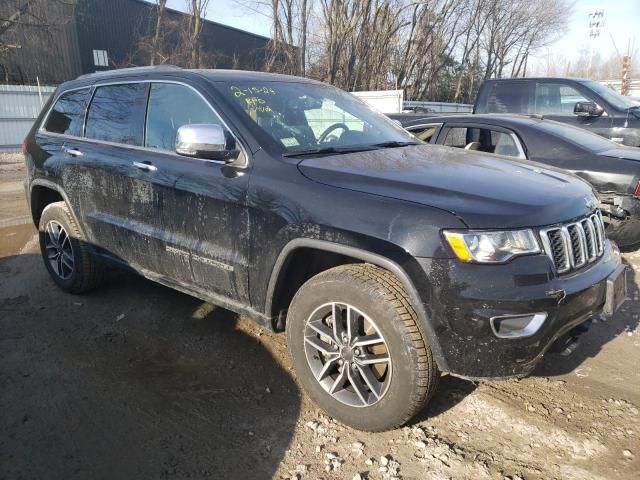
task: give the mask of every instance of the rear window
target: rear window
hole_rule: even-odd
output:
[[[72,91],[65,93],[57,100],[48,117],[44,129],[49,132],[76,136],[80,136],[84,117],[84,113],[89,89],[81,89]]]
[[[127,84],[98,87],[90,104],[87,116],[86,131],[86,137],[94,139],[142,147],[146,106],[149,83]]]
[[[528,92],[529,88],[528,82],[518,81],[520,82],[493,82],[488,88],[484,104],[484,110],[479,109],[476,113],[528,113],[529,96]]]

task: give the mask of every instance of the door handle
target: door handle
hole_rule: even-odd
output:
[[[153,172],[157,171],[157,167],[149,163],[139,162],[133,162],[133,166],[141,170],[149,172]]]
[[[63,149],[64,153],[73,157],[78,157],[83,155],[83,154],[80,150],[71,148],[63,147]]]

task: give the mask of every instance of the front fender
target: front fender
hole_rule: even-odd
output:
[[[339,254],[355,258],[364,262],[374,264],[391,272],[399,279],[408,295],[417,313],[420,324],[428,342],[437,365],[441,371],[447,371],[448,367],[435,329],[425,308],[425,295],[420,295],[414,283],[407,270],[417,273],[422,271],[416,260],[406,253],[403,255],[398,252],[393,253],[394,260],[382,254],[356,247],[313,238],[297,238],[288,242],[281,251],[277,258],[268,283],[265,306],[265,312],[271,312],[276,293],[276,288],[279,282],[282,281],[283,269],[289,259],[297,249],[307,248]],[[422,279],[423,284],[426,279]]]

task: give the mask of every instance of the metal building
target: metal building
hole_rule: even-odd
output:
[[[57,84],[86,73],[126,66],[147,65],[149,56],[141,54],[139,47],[140,39],[155,32],[156,9],[154,4],[141,0],[78,0],[78,5],[74,10],[64,2],[39,2],[36,6],[38,17],[47,19],[48,27],[33,28],[18,26],[8,33],[5,40],[16,46],[0,58],[0,82],[14,84]],[[229,68],[260,69],[263,65],[268,38],[210,21],[204,20],[200,43],[204,66],[208,68]],[[164,18],[167,23],[176,25],[189,19],[183,13],[166,8]],[[11,15],[10,3],[0,2],[0,19]]]

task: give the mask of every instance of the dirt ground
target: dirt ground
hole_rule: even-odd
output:
[[[631,298],[613,319],[595,324],[572,356],[548,355],[533,376],[523,380],[475,384],[445,375],[437,396],[410,427],[381,434],[366,434],[341,426],[323,414],[301,391],[291,370],[284,335],[270,333],[229,312],[127,273],[114,272],[103,289],[82,297],[63,294],[50,281],[39,256],[34,227],[27,222],[20,166],[0,162],[0,463],[0,479],[162,479],[265,479],[269,478],[378,479],[638,479],[640,470],[640,303],[637,286],[640,281],[640,251],[625,256],[632,269]]]

